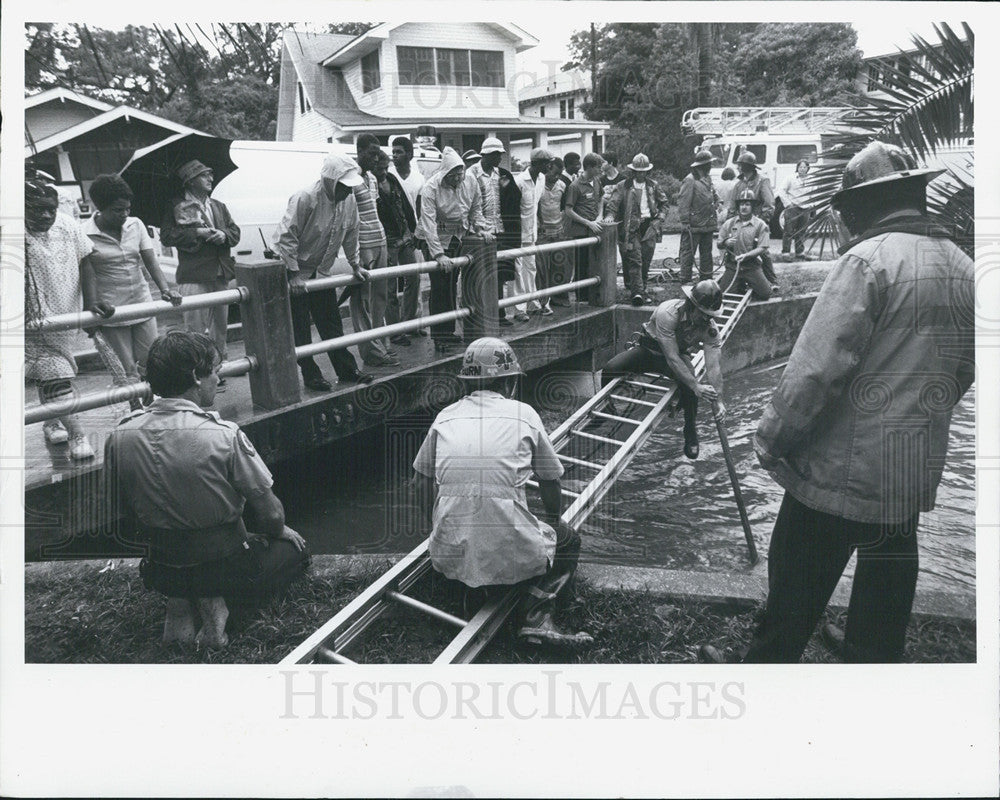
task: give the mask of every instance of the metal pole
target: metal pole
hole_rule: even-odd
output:
[[[759,559],[739,483],[737,474],[730,450],[727,434],[722,421],[718,414],[718,401],[712,401],[712,408],[722,447],[725,460],[732,484],[737,505],[749,552],[751,565],[756,565]]]

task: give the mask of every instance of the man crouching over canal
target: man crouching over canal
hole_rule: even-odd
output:
[[[469,395],[439,412],[413,463],[422,510],[433,520],[428,550],[434,567],[445,576],[471,587],[521,584],[522,596],[518,608],[521,639],[533,643],[584,645],[594,641],[588,633],[562,633],[551,618],[557,597],[570,591],[580,551],[580,535],[561,522],[561,476],[564,471],[536,410],[514,399],[521,370],[514,351],[501,339],[486,337],[474,341],[467,347],[459,377],[468,383]],[[524,485],[535,474],[546,514],[541,521],[527,507]]]
[[[634,373],[655,372],[676,380],[681,406],[684,412],[684,453],[690,459],[697,459],[699,452],[696,418],[699,398],[704,398],[714,403],[716,415],[721,418],[726,412],[721,399],[723,384],[720,362],[720,335],[714,319],[722,317],[723,293],[715,280],[701,280],[692,287],[681,286],[686,297],[667,300],[659,304],[639,333],[638,345],[615,356],[606,363],[602,371],[602,388],[614,379]],[[693,369],[692,356],[699,348],[703,349],[707,383],[699,381]],[[605,406],[610,413],[618,414],[610,398]],[[596,427],[603,418],[597,417],[588,427]]]
[[[304,538],[284,524],[284,509],[272,490],[272,476],[241,428],[204,409],[213,404],[218,383],[218,353],[211,339],[203,334],[173,331],[155,339],[147,357],[147,378],[157,398],[149,407],[125,417],[108,438],[105,449],[105,473],[122,515],[131,522],[149,549],[139,568],[145,585],[168,597],[163,641],[222,648],[229,642],[225,630],[230,611],[243,618],[268,598],[284,593],[291,581],[303,573],[309,561]],[[259,535],[248,535],[242,516],[247,503],[253,513]],[[201,617],[201,630],[195,634],[195,612]]]

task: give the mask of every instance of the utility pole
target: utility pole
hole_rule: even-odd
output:
[[[596,47],[596,30],[595,23],[590,22],[590,50],[591,72],[591,105],[592,113],[597,107],[597,70]],[[595,132],[592,136],[592,145],[591,149],[595,152],[605,149],[596,147],[598,136]]]

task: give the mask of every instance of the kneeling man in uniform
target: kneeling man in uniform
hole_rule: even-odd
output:
[[[435,570],[470,587],[521,584],[523,592],[518,608],[521,639],[533,643],[580,645],[592,643],[590,634],[562,632],[552,619],[556,598],[570,591],[581,547],[579,534],[561,522],[561,476],[564,471],[536,410],[514,399],[521,370],[515,354],[506,341],[487,337],[472,342],[466,350],[459,377],[468,384],[468,395],[439,412],[414,461],[418,490],[425,511],[433,507],[429,552]],[[545,511],[541,520],[528,509],[524,485],[535,474]]]
[[[218,382],[219,355],[212,340],[203,334],[173,331],[156,338],[147,357],[147,378],[157,398],[149,407],[126,416],[111,434],[105,447],[105,472],[120,513],[132,523],[149,552],[139,566],[146,587],[168,596],[163,642],[176,641],[220,648],[228,643],[225,627],[230,612],[242,619],[270,597],[283,594],[292,581],[303,573],[309,561],[304,538],[284,524],[284,508],[272,490],[272,476],[246,435],[235,423],[222,420],[217,413],[204,409],[213,404]],[[242,516],[246,505],[253,513],[257,535],[248,535]],[[195,612],[201,617],[201,630],[195,633]]]

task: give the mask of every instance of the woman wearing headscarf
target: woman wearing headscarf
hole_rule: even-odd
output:
[[[157,325],[154,317],[116,323],[113,318],[115,307],[152,301],[152,297],[143,269],[147,270],[160,291],[160,297],[174,305],[181,304],[182,296],[170,288],[160,268],[144,223],[138,218],[129,216],[133,194],[131,188],[119,175],[98,175],[90,186],[89,194],[98,212],[82,224],[83,231],[92,242],[93,252],[82,262],[82,284],[84,307],[109,319],[101,327],[101,331],[123,366],[125,375],[116,377],[116,384],[139,382],[139,368],[144,366],[149,347],[157,335]]]
[[[54,315],[77,312],[82,309],[81,286],[81,263],[93,249],[93,245],[74,219],[58,211],[59,200],[55,186],[31,174],[25,182],[25,322],[32,323]],[[71,399],[75,393],[72,382],[78,371],[73,351],[77,330],[39,331],[25,330],[25,377],[37,383],[39,398],[43,405]],[[69,444],[69,457],[75,461],[94,458],[94,451],[85,437],[75,414],[67,414],[44,423],[43,429],[46,441],[53,445]]]

